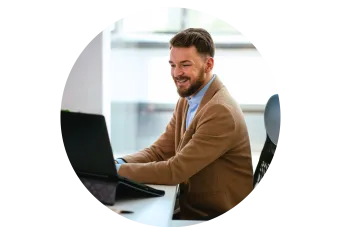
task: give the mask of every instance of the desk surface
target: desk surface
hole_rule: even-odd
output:
[[[135,213],[129,214],[120,214],[123,216],[131,220],[144,224],[163,227],[171,226],[172,217],[176,198],[177,190],[177,186],[153,185],[147,185],[165,191],[165,195],[161,197],[146,198],[136,199],[126,199],[117,201],[114,206],[108,206],[116,209],[133,211]]]
[[[171,223],[170,227],[179,227],[186,226],[195,225],[203,222],[205,221],[199,221],[183,220],[172,220]]]

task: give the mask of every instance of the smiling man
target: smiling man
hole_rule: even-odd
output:
[[[180,218],[188,220],[207,220],[219,216],[232,208],[240,202],[252,191],[253,173],[249,137],[243,114],[238,104],[232,97],[217,75],[213,74],[215,49],[213,39],[206,30],[198,28],[189,28],[178,33],[170,41],[170,60],[171,74],[180,97],[178,101],[172,117],[163,134],[151,146],[131,155],[125,156],[117,160],[118,174],[141,183],[173,185],[180,184],[180,195],[179,199],[180,211]]]

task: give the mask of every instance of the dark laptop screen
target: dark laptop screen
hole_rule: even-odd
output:
[[[61,111],[61,126],[63,141],[69,159],[75,171],[79,174],[81,173],[96,174],[108,176],[116,176],[116,170],[114,160],[104,116],[100,115],[83,113]]]

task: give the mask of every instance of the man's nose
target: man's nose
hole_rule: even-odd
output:
[[[174,76],[176,77],[184,75],[183,74],[183,70],[179,67],[175,67],[174,72]]]

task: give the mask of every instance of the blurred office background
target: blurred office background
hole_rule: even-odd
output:
[[[256,49],[239,31],[223,21],[209,14],[189,9],[177,8],[165,8],[158,10],[141,12],[124,18],[116,22],[112,28],[111,76],[111,141],[115,153],[122,155],[137,151],[152,144],[164,130],[172,115],[173,110],[178,98],[175,86],[170,75],[169,58],[169,41],[176,32],[189,27],[203,27],[211,33],[216,45],[216,51],[214,72],[220,77],[231,93],[241,105],[245,116],[250,135],[254,166],[256,164],[265,139],[265,133],[263,117],[264,106],[268,98],[276,92],[272,77],[266,69],[264,60]]]
[[[215,42],[216,49],[215,64],[213,72],[219,76],[235,99],[239,102],[244,113],[250,136],[254,169],[257,163],[259,155],[265,140],[265,133],[263,116],[264,106],[270,96],[277,93],[274,83],[273,75],[269,73],[264,60],[251,42],[232,26],[210,14],[189,9],[177,8],[160,8],[132,14],[118,21],[96,37],[85,49],[77,61],[71,72],[65,88],[62,106],[66,108],[91,112],[95,105],[98,110],[102,108],[107,121],[112,147],[116,158],[126,154],[132,153],[149,146],[155,141],[164,130],[171,117],[175,105],[179,97],[170,73],[169,58],[169,41],[171,37],[181,30],[190,27],[202,27],[210,32]],[[107,69],[103,71],[103,63]],[[84,89],[80,94],[78,89]],[[81,101],[83,106],[79,107]],[[94,94],[99,97],[94,98]]]

